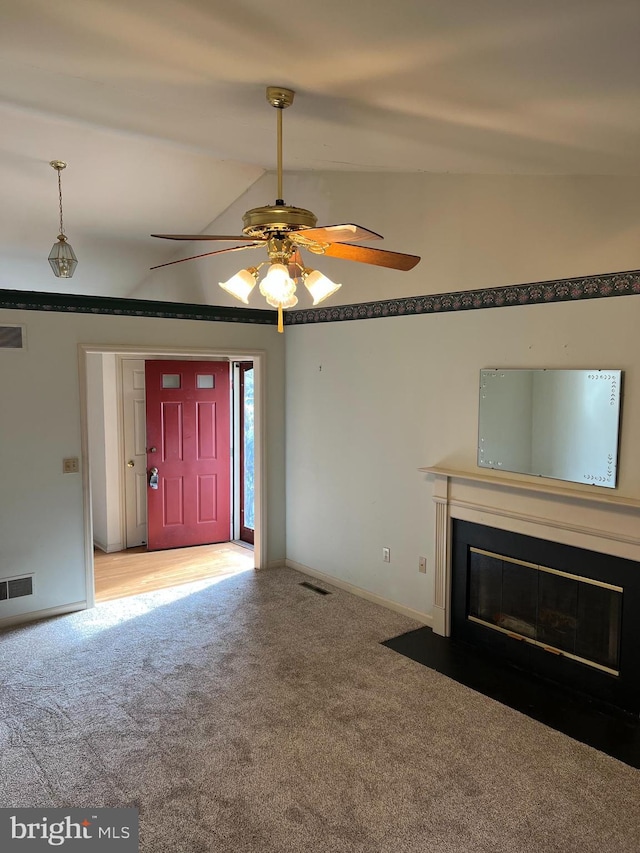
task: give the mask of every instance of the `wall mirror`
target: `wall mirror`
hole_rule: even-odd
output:
[[[486,369],[480,371],[478,466],[615,488],[617,476],[622,370]]]

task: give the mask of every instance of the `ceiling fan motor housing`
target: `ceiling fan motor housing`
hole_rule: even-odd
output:
[[[254,208],[246,212],[243,217],[243,233],[251,237],[265,238],[275,233],[296,231],[306,228],[313,228],[317,223],[317,217],[309,210],[282,204]]]

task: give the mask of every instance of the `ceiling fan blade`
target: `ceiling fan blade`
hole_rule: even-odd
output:
[[[415,267],[420,260],[419,256],[346,244],[330,244],[324,251],[324,255],[385,267],[402,271],[407,271]]]
[[[193,241],[254,241],[255,238],[243,235],[237,236],[211,235],[205,235],[201,234],[195,235],[158,234],[157,234],[151,234],[150,236],[163,239]]]
[[[188,257],[179,259],[154,266],[150,268],[152,270],[187,261],[204,257],[231,252],[258,247],[265,245],[264,241],[254,241],[252,244],[232,247]]]
[[[320,242],[339,243],[375,239],[383,239],[381,235],[355,224],[347,223],[343,224],[303,229],[298,233],[305,238]]]

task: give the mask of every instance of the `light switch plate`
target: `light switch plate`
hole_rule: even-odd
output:
[[[78,473],[79,469],[79,458],[75,457],[63,459],[63,473]]]

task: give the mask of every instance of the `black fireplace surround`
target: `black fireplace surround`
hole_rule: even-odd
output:
[[[640,563],[455,519],[452,534],[452,639],[456,642],[472,645],[524,670],[636,715],[640,714]]]

